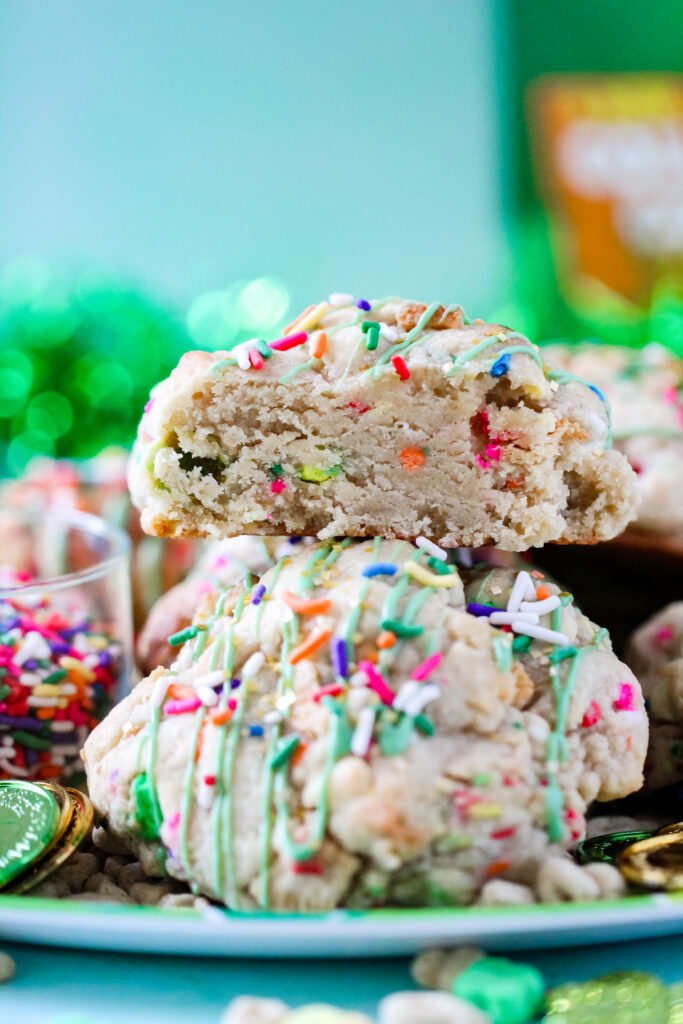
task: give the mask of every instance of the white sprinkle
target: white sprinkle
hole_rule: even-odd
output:
[[[249,657],[242,667],[241,674],[242,678],[250,678],[258,672],[265,663],[265,657],[263,653],[259,651],[256,651]]]
[[[12,776],[21,777],[25,778],[29,776],[29,771],[18,766],[15,766],[5,759],[0,759],[0,768]]]
[[[429,554],[438,559],[445,562],[448,556],[448,552],[438,546],[434,542],[423,536],[419,536],[416,540],[417,547],[426,550]]]
[[[51,757],[51,762],[56,766],[64,766],[66,763],[66,757],[63,755],[56,755],[54,753]]]
[[[355,672],[349,679],[349,685],[353,687],[359,687],[367,685],[367,677],[365,673],[361,672]]]
[[[49,646],[39,632],[35,631],[29,631],[26,635],[22,644],[18,651],[13,655],[13,661],[20,667],[25,661],[33,659],[39,660],[51,657],[51,651]]]
[[[208,686],[201,685],[201,686],[196,687],[196,692],[203,705],[211,707],[218,703],[218,696],[212,688]]]
[[[59,686],[59,691],[60,695],[73,695],[77,693],[77,688],[75,684],[71,683],[60,683]],[[86,687],[86,691],[89,691],[89,695],[93,695],[94,691],[92,687]]]
[[[8,735],[4,735],[1,741],[4,746],[9,747],[14,747],[15,743],[14,738]]]
[[[58,721],[52,720],[50,723],[50,727],[51,731],[56,732],[67,732],[72,731],[75,727],[73,722],[67,720],[63,721]]]
[[[515,580],[506,608],[507,612],[515,612],[519,610],[520,605],[523,600],[533,600],[535,596],[535,590],[530,575],[525,571],[520,571]]]
[[[553,595],[545,599],[532,602],[521,602],[520,607],[520,612],[534,612],[539,615],[547,614],[553,611],[559,607],[561,603],[559,596]]]
[[[65,756],[77,756],[80,752],[80,745],[62,745],[60,744],[58,748],[54,748],[59,750],[60,755]]]
[[[357,756],[362,756],[366,754],[372,741],[375,718],[375,712],[373,708],[365,707],[360,712],[358,717],[357,724],[352,737],[350,747],[353,754]]]
[[[407,703],[416,693],[420,688],[420,683],[411,680],[402,684],[395,697],[392,704],[393,708],[400,711],[404,710]]]
[[[441,688],[435,684],[424,684],[419,690],[407,703],[404,710],[409,716],[413,717],[421,713],[426,705],[439,698],[441,694]]]
[[[273,710],[266,713],[263,718],[264,723],[269,724],[274,724],[278,723],[282,721],[283,717],[282,713],[278,710]]]
[[[249,370],[251,366],[247,346],[252,345],[252,342],[246,342],[234,347],[231,351],[231,355],[236,358],[240,369],[245,370]]]
[[[556,774],[559,769],[559,762],[556,760],[548,760],[546,763],[546,770],[552,774]]]
[[[296,702],[296,696],[291,692],[279,696],[276,701],[276,707],[279,711],[284,712]]]
[[[392,326],[380,321],[379,334],[391,343],[395,342],[398,337],[398,332],[396,328]]]
[[[216,670],[198,677],[194,680],[194,685],[197,690],[202,686],[210,688],[215,686],[225,681],[225,674],[223,670]]]
[[[43,681],[41,676],[35,673],[25,672],[20,674],[19,680],[21,684],[29,687],[33,687],[40,684]]]
[[[161,707],[164,701],[168,687],[171,681],[170,675],[161,675],[155,680],[150,700],[151,707],[157,708]]]
[[[281,558],[289,556],[293,553],[293,549],[291,545],[287,542],[283,542],[276,547],[275,552],[275,558],[278,562]]]
[[[512,612],[504,611],[495,611],[489,617],[489,622],[493,625],[513,625],[518,622],[533,624],[538,624],[541,618],[535,613],[516,611]]]
[[[464,568],[470,568],[474,564],[471,550],[466,548],[458,548],[458,558]]]
[[[99,666],[99,656],[96,654],[88,654],[83,660],[83,664],[88,668],[95,669]]]
[[[344,307],[354,304],[354,295],[347,293],[332,293],[328,299],[329,305],[332,307]]]
[[[32,696],[27,698],[27,705],[33,707],[58,707],[59,703],[59,698],[45,697],[38,697]]]
[[[552,643],[565,646],[569,645],[569,639],[565,634],[531,623],[516,621],[512,626],[513,631],[519,633]]]

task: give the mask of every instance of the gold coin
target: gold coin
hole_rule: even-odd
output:
[[[31,867],[10,887],[5,890],[6,893],[18,895],[28,892],[51,875],[69,859],[92,830],[94,815],[93,805],[88,797],[79,791],[67,787],[64,792],[68,799],[72,812],[67,827],[58,845],[54,847]]]
[[[635,843],[625,849],[618,858],[617,865],[628,882],[648,888],[675,891],[683,889],[683,836],[677,832],[656,835],[650,838]]]
[[[657,833],[658,835],[674,833],[679,833],[683,832],[683,822],[678,822],[666,826],[658,830]]]
[[[35,784],[53,795],[60,809],[60,815],[58,824],[51,840],[41,856],[48,852],[59,842],[66,831],[71,819],[73,812],[73,804],[68,794],[66,789],[57,783],[49,782],[39,782]]]

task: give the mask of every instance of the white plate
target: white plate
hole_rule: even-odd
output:
[[[475,943],[490,950],[531,949],[659,937],[683,932],[683,894],[654,895],[590,904],[541,905],[522,908],[480,908],[413,910],[338,911],[324,915],[232,914],[214,907],[203,910],[164,910],[108,904],[68,902],[20,896],[0,896],[0,939],[104,950],[240,957],[352,957],[408,955],[430,946]]]

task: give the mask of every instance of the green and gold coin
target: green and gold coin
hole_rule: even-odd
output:
[[[84,839],[91,834],[94,818],[94,810],[90,799],[78,790],[66,788],[72,809],[72,813],[66,829],[57,844],[53,846],[25,871],[5,892],[18,895],[28,892],[47,878],[67,861],[78,848]]]
[[[631,830],[596,836],[579,843],[577,847],[577,859],[583,864],[598,861],[615,862],[622,851],[632,844],[649,838],[654,834],[652,830]]]
[[[58,836],[65,814],[65,806],[53,789],[23,780],[0,781],[0,888],[4,887],[47,851]],[[71,814],[70,800],[66,799],[68,804],[64,828]]]
[[[662,889],[668,891],[677,891],[683,889],[683,837],[680,832],[670,832],[655,835],[630,845],[619,854],[618,866],[625,879],[633,884],[652,889]]]

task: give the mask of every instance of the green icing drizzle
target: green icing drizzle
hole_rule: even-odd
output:
[[[320,359],[312,358],[307,361],[296,366],[277,381],[280,384],[286,385],[300,372],[310,369],[316,365],[320,365],[322,361]]]
[[[191,877],[191,866],[189,854],[188,837],[189,821],[196,768],[196,760],[200,735],[207,709],[203,706],[197,710],[194,729],[192,734],[189,758],[185,773],[181,806],[181,815],[179,827],[180,845],[180,856],[181,862],[189,878]]]
[[[493,639],[493,650],[496,663],[501,672],[506,673],[510,671],[512,664],[512,647],[513,643],[512,634],[497,632]]]
[[[421,339],[419,337],[439,307],[439,303],[433,303],[425,309],[414,328],[407,334],[402,343],[391,346],[380,356],[375,365],[364,373],[371,373],[376,380],[381,375],[381,367],[386,364],[395,355],[400,354],[425,341],[431,335],[424,335]]]
[[[150,784],[148,774],[144,772],[134,778],[131,785],[131,792],[134,802],[134,817],[140,829],[141,837],[145,840],[158,840],[161,821],[161,812],[158,802],[156,791]]]

